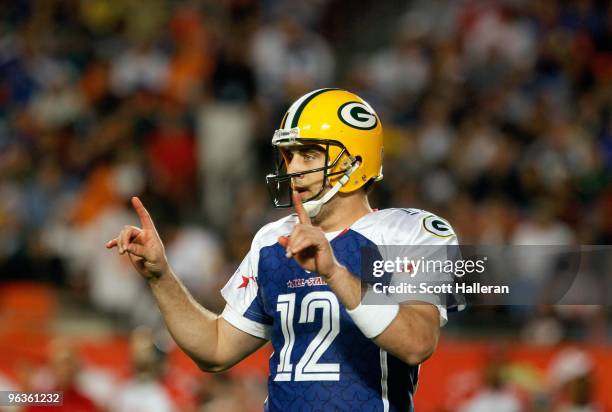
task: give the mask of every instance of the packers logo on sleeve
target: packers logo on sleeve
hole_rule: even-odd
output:
[[[430,215],[425,217],[422,221],[424,229],[428,232],[436,236],[444,238],[454,236],[455,234],[450,226],[447,222],[440,218],[434,215]]]

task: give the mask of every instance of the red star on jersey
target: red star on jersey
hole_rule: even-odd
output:
[[[237,287],[240,288],[246,288],[250,280],[255,278],[252,276],[242,276],[242,283]]]

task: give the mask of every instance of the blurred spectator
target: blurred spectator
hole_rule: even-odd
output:
[[[214,57],[212,51],[212,43],[210,30],[206,26],[202,14],[194,4],[185,3],[178,6],[175,13],[170,20],[169,25],[176,48],[169,61],[167,85],[169,97],[183,103],[196,101],[199,96],[198,92],[207,82],[211,74],[214,62]]]
[[[497,360],[492,360],[486,367],[484,372],[485,378],[484,387],[462,406],[458,410],[461,412],[482,412],[495,410],[501,412],[518,412],[524,410],[521,400],[505,381],[504,372],[505,364]]]
[[[158,125],[151,135],[145,137],[148,166],[156,192],[166,198],[173,200],[175,204],[190,205],[193,198],[193,189],[196,184],[196,173],[197,167],[195,153],[195,139],[190,129],[184,125],[184,121],[181,117],[182,111],[180,106],[167,101],[158,119]]]
[[[514,67],[523,68],[529,68],[533,64],[536,50],[535,30],[530,21],[520,14],[523,9],[510,3],[482,2],[472,2],[464,11],[465,15],[461,16],[464,21],[464,44],[468,67],[476,67],[482,64],[491,64],[495,59],[500,64],[510,69]]]
[[[564,223],[556,220],[555,205],[545,201],[538,204],[533,218],[523,222],[517,227],[511,241],[513,245],[537,245],[544,246],[539,250],[543,251],[548,250],[551,254],[526,253],[522,253],[522,258],[518,263],[518,275],[528,278],[541,278],[546,275],[551,276],[554,269],[555,260],[559,257],[558,253],[564,250],[569,251],[569,248],[561,248],[557,246],[570,245],[576,240],[570,228]]]
[[[224,44],[224,48],[220,51],[210,84],[210,92],[212,99],[208,100],[198,108],[197,119],[198,153],[200,178],[203,183],[203,194],[202,201],[205,213],[218,228],[228,222],[229,215],[227,211],[231,209],[235,198],[237,186],[249,178],[249,172],[254,166],[254,159],[251,142],[255,133],[256,119],[254,106],[257,88],[253,69],[245,59],[246,54],[245,45],[236,37],[230,37]]]
[[[125,96],[139,89],[142,89],[154,92],[158,92],[165,89],[168,78],[168,60],[166,56],[158,50],[149,42],[143,42],[125,50],[113,63],[111,70],[111,86],[113,91],[120,96]]]
[[[163,361],[153,345],[151,331],[146,328],[138,328],[133,331],[131,338],[131,352],[133,372],[133,376],[129,381],[122,384],[111,403],[110,410],[114,412],[169,412],[174,410],[170,396],[159,380],[163,365]]]
[[[223,373],[214,375],[201,386],[199,393],[199,411],[205,412],[244,411],[259,411],[265,391],[264,385],[252,378],[243,378],[239,379],[228,373]]]
[[[595,412],[603,410],[593,401],[594,378],[593,374],[594,370],[594,366],[593,362],[586,353],[576,349],[569,348],[560,352],[552,362],[549,368],[549,376],[553,391],[554,402],[553,411],[558,412]]]
[[[518,245],[567,245],[572,243],[575,239],[571,230],[566,224],[556,219],[556,206],[546,201],[541,201],[536,206],[533,218],[523,222],[515,231],[512,243]]]
[[[302,24],[290,9],[284,14],[277,16],[273,22],[259,28],[253,38],[251,49],[251,57],[257,78],[258,86],[262,95],[274,101],[282,100],[284,96],[283,91],[287,89],[297,88],[301,91],[297,95],[315,88],[326,87],[330,85],[334,76],[335,60],[328,44],[319,34],[310,30]]]
[[[63,402],[61,406],[54,407],[61,411],[95,412],[100,410],[91,399],[84,395],[83,391],[78,386],[78,379],[79,375],[82,371],[79,358],[74,348],[65,340],[59,339],[51,343],[48,351],[50,360],[48,369],[39,370],[32,378],[30,386],[30,390],[41,391],[63,391]],[[28,412],[47,410],[48,406],[40,405],[31,405],[24,408]]]
[[[425,89],[428,83],[430,72],[430,63],[426,50],[424,42],[427,34],[423,26],[423,22],[414,16],[409,15],[407,19],[403,21],[394,44],[388,49],[383,49],[372,56],[367,69],[372,88],[382,95],[389,104],[400,105],[403,99],[411,100]]]
[[[33,118],[41,129],[46,129],[61,128],[78,119],[84,109],[82,97],[78,88],[74,87],[74,80],[70,78],[71,74],[68,67],[54,67],[39,75],[45,79],[44,88],[36,96],[31,103],[31,109]],[[51,65],[54,63],[47,63]]]
[[[168,227],[164,228],[164,240],[169,263],[193,296],[207,308],[211,307],[209,302],[213,301],[218,292],[218,274],[222,273],[224,260],[219,239],[213,234],[196,225],[182,225],[180,226]]]

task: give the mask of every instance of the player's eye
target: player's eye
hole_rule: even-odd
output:
[[[305,161],[312,161],[316,159],[320,156],[321,156],[321,152],[318,150],[314,149],[310,149],[308,150],[304,150],[300,152],[300,154],[304,160]]]

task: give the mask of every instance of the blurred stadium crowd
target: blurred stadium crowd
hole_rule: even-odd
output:
[[[370,197],[373,207],[418,207],[437,213],[451,221],[463,244],[612,244],[612,8],[607,1],[583,0],[520,1],[436,0],[393,2],[334,0],[291,1],[215,0],[170,1],[100,0],[0,1],[0,271],[3,281],[27,279],[51,284],[67,298],[116,321],[116,325],[127,329],[144,324],[163,335],[158,315],[147,289],[128,261],[103,247],[126,224],[138,224],[128,202],[131,195],[139,195],[157,223],[172,266],[199,302],[216,311],[223,308],[219,290],[247,252],[253,235],[263,224],[284,214],[269,204],[264,177],[273,166],[270,139],[288,105],[301,94],[318,87],[339,86],[358,93],[376,108],[385,128],[385,177]],[[525,338],[555,343],[566,337],[603,341],[609,338],[607,313],[599,306],[511,312],[498,308],[478,308],[451,319],[449,327],[474,324],[523,328]]]

